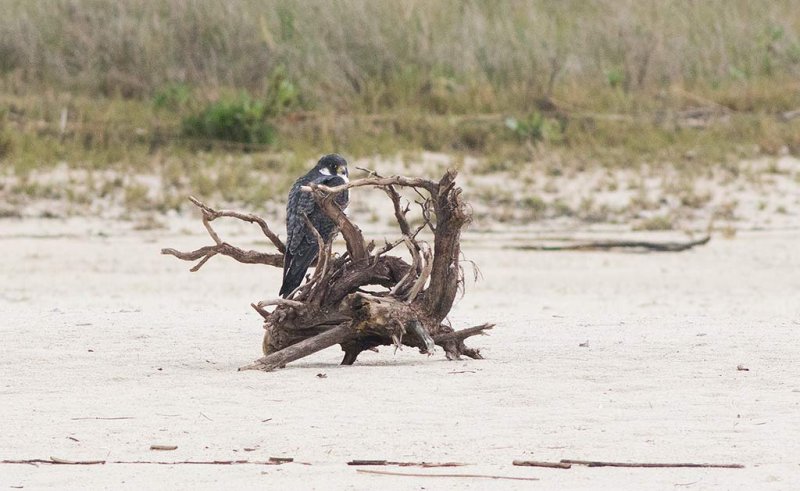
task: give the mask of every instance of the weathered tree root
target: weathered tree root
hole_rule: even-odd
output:
[[[382,177],[373,172],[370,177],[333,188],[315,185],[304,187],[303,191],[311,193],[320,207],[336,224],[346,243],[347,253],[337,256],[331,253],[330,243],[321,244],[317,266],[308,281],[284,299],[265,300],[251,305],[264,319],[263,357],[239,370],[272,370],[338,343],[345,353],[341,364],[353,364],[361,352],[381,345],[410,346],[430,355],[439,345],[450,360],[464,356],[481,359],[480,350],[467,348],[463,340],[493,328],[493,323],[456,331],[443,323],[450,310],[463,279],[460,263],[460,232],[470,222],[470,213],[455,182],[456,172],[450,169],[439,182],[399,176]],[[203,223],[215,244],[188,253],[164,248],[161,252],[185,260],[200,260],[190,271],[196,271],[214,255],[225,255],[244,263],[282,267],[284,245],[262,218],[232,211],[216,211],[194,198],[189,198],[203,212]],[[384,190],[393,203],[401,238],[378,249],[365,241],[360,230],[335,203],[333,196],[348,189],[365,186],[377,187]],[[209,223],[218,217],[230,217],[257,224],[279,252],[270,254],[243,250],[222,241]],[[398,187],[412,188],[423,200],[420,204],[424,223],[412,230],[406,217],[410,207],[402,204]],[[402,244],[408,248],[413,263],[386,254]],[[433,247],[418,238],[418,233],[427,227],[435,234]],[[363,287],[384,287],[382,292],[366,292]]]

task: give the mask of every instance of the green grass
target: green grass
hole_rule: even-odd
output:
[[[800,66],[800,1],[709,0],[700,2],[681,0],[514,1],[481,2],[456,0],[397,2],[389,0],[345,0],[334,2],[291,0],[176,1],[165,4],[143,0],[100,2],[92,0],[1,0],[0,5],[0,76],[6,89],[17,93],[46,88],[103,96],[178,101],[197,88],[210,101],[220,90],[237,88],[261,98],[281,93],[285,103],[315,110],[375,113],[413,108],[429,114],[464,114],[513,111],[525,116],[538,108],[547,97],[574,103],[585,110],[627,112],[657,109],[665,93],[677,88],[690,94],[687,103],[710,100],[737,111],[793,109],[798,106],[798,91],[766,90],[770,80],[796,80]]]
[[[621,118],[565,113],[547,118],[560,128],[555,139],[543,132],[539,138],[508,125],[503,115],[454,116],[425,114],[412,111],[371,115],[322,113],[287,113],[265,119],[274,129],[271,143],[265,145],[246,136],[225,141],[218,133],[210,136],[185,132],[185,121],[198,113],[194,102],[183,102],[183,108],[166,109],[150,101],[46,94],[41,97],[5,95],[1,100],[11,108],[0,120],[4,153],[1,166],[19,176],[54,167],[62,162],[75,169],[157,174],[164,179],[165,195],[181,192],[220,193],[227,199],[260,202],[282,193],[288,182],[307,165],[307,161],[334,150],[353,158],[422,150],[479,156],[481,163],[474,171],[479,173],[514,172],[532,164],[553,177],[595,166],[634,169],[641,165],[673,164],[689,177],[723,165],[738,173],[735,163],[744,158],[800,152],[800,118],[786,123],[769,113],[732,113],[710,119],[703,128],[682,127],[681,120],[632,115]],[[702,206],[702,197],[687,194],[682,198],[689,205]],[[60,116],[65,107],[68,118],[62,132]],[[253,176],[269,176],[265,183]],[[535,211],[535,202],[525,206]]]
[[[65,163],[71,168],[120,175],[157,174],[163,187],[154,198],[126,181],[96,177],[91,192],[111,194],[126,187],[121,199],[129,207],[163,211],[180,206],[175,195],[217,193],[226,200],[260,204],[283,194],[291,179],[318,155],[335,151],[352,158],[425,150],[480,157],[479,173],[518,172],[529,164],[554,177],[589,167],[628,168],[666,164],[677,166],[688,178],[718,166],[738,172],[735,162],[760,155],[800,154],[800,119],[782,121],[780,113],[800,107],[800,0],[691,2],[682,0],[514,1],[483,2],[454,0],[405,2],[354,0],[310,3],[298,0],[174,1],[168,5],[142,0],[99,2],[92,0],[0,0],[0,171],[24,176]],[[535,218],[552,212],[600,219],[608,212],[589,200],[575,209],[534,197],[516,204]],[[704,206],[707,197],[688,191],[680,199],[688,207]],[[703,108],[711,115],[694,127],[686,112]],[[47,190],[29,188],[29,194],[39,196]]]

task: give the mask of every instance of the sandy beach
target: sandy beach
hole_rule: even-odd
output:
[[[480,265],[482,275],[451,312],[450,321],[458,328],[489,321],[498,324],[489,336],[469,339],[487,359],[448,362],[441,351],[428,358],[411,350],[365,353],[353,367],[340,367],[341,350],[332,348],[273,373],[236,371],[260,355],[261,320],[248,303],[275,295],[280,271],[214,258],[198,273],[188,273],[189,264],[158,254],[162,246],[193,249],[209,240],[195,222],[173,224],[168,230],[134,231],[128,225],[77,218],[66,220],[5,220],[0,231],[0,379],[1,459],[106,460],[107,464],[86,466],[5,464],[0,467],[0,484],[5,488],[205,489],[270,487],[278,489],[619,489],[792,489],[800,483],[800,257],[797,231],[745,232],[730,240],[715,237],[707,246],[676,254],[639,254],[620,252],[530,252],[501,248],[486,233],[467,232],[463,254]],[[553,461],[575,459],[633,462],[739,463],[745,469],[529,468],[511,466],[514,459]],[[412,462],[461,462],[468,466],[443,468],[346,466],[352,458]],[[111,462],[264,461],[272,457],[293,457],[296,462],[280,465],[121,464]],[[367,474],[356,469],[423,474],[467,474],[536,478],[540,481],[455,477],[414,477]],[[266,248],[252,228],[226,229],[230,241],[253,248]],[[151,451],[151,445],[175,445],[174,451]]]

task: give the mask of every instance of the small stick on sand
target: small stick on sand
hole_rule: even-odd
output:
[[[540,467],[551,468],[570,469],[572,464],[562,461],[563,462],[546,462],[542,461],[520,460],[514,460],[513,463],[514,466],[525,466]]]
[[[49,459],[29,459],[7,460],[1,460],[0,464],[33,464],[82,465],[119,464],[175,465],[279,465],[288,462],[288,459],[281,459],[265,461],[233,460],[193,461],[155,461],[151,460],[141,461],[116,461],[94,460],[77,461],[52,457]],[[301,463],[307,465],[306,463]]]
[[[91,465],[104,464],[107,462],[102,460],[80,461],[74,461],[52,457],[49,459],[12,459],[0,460],[0,464],[27,464],[31,465],[42,464],[53,464],[76,465]]]
[[[364,465],[373,466],[379,466],[388,465],[388,461],[384,460],[351,460],[346,464],[352,466],[366,466]]]
[[[646,468],[744,468],[745,466],[741,464],[719,464],[697,463],[640,463],[618,462],[592,461],[567,459],[563,459],[559,462],[568,464],[585,465],[591,467],[623,467]]]
[[[442,467],[452,467],[465,466],[470,464],[455,462],[405,462],[381,460],[351,460],[346,464],[352,466],[385,466],[389,465],[405,467],[414,467],[414,466],[427,468]]]
[[[286,463],[290,463],[294,461],[294,458],[288,457],[270,457],[269,460],[270,463],[281,464]]]
[[[87,460],[79,461],[64,459],[59,458],[51,456],[49,461],[55,464],[76,465],[99,465],[107,463],[105,460]]]
[[[175,445],[161,445],[155,444],[150,446],[150,450],[165,451],[169,451],[176,450],[178,447]]]

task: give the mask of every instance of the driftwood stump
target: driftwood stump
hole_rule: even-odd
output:
[[[345,241],[348,252],[341,255],[332,255],[330,242],[326,243],[318,236],[320,251],[314,272],[307,281],[288,296],[250,304],[264,319],[263,357],[240,369],[271,370],[339,343],[345,353],[341,364],[352,365],[361,352],[382,345],[409,346],[418,348],[421,353],[432,354],[438,344],[450,360],[462,357],[481,358],[479,350],[467,348],[463,340],[492,328],[492,323],[455,331],[445,321],[463,281],[463,270],[460,264],[460,233],[470,219],[470,213],[455,182],[456,172],[450,169],[438,182],[400,176],[382,177],[375,174],[334,188],[312,185],[302,189],[312,194],[321,208],[335,222]],[[203,223],[215,244],[189,252],[163,249],[162,253],[199,263],[190,270],[195,272],[212,257],[221,254],[243,262],[282,267],[285,245],[261,217],[227,210],[213,210],[193,197],[189,199],[201,209]],[[394,214],[401,233],[400,238],[379,248],[365,241],[361,231],[336,204],[333,197],[344,190],[366,186],[376,187],[385,191],[394,206]],[[276,248],[277,254],[242,250],[221,240],[209,222],[221,217],[229,217],[257,224]],[[402,205],[398,187],[412,188],[421,197],[422,224],[412,229],[406,217],[410,207]],[[387,253],[400,246],[405,246],[410,253],[411,263]],[[417,237],[425,227],[432,231],[434,239],[433,247]],[[379,292],[365,291],[364,287],[381,287]]]

